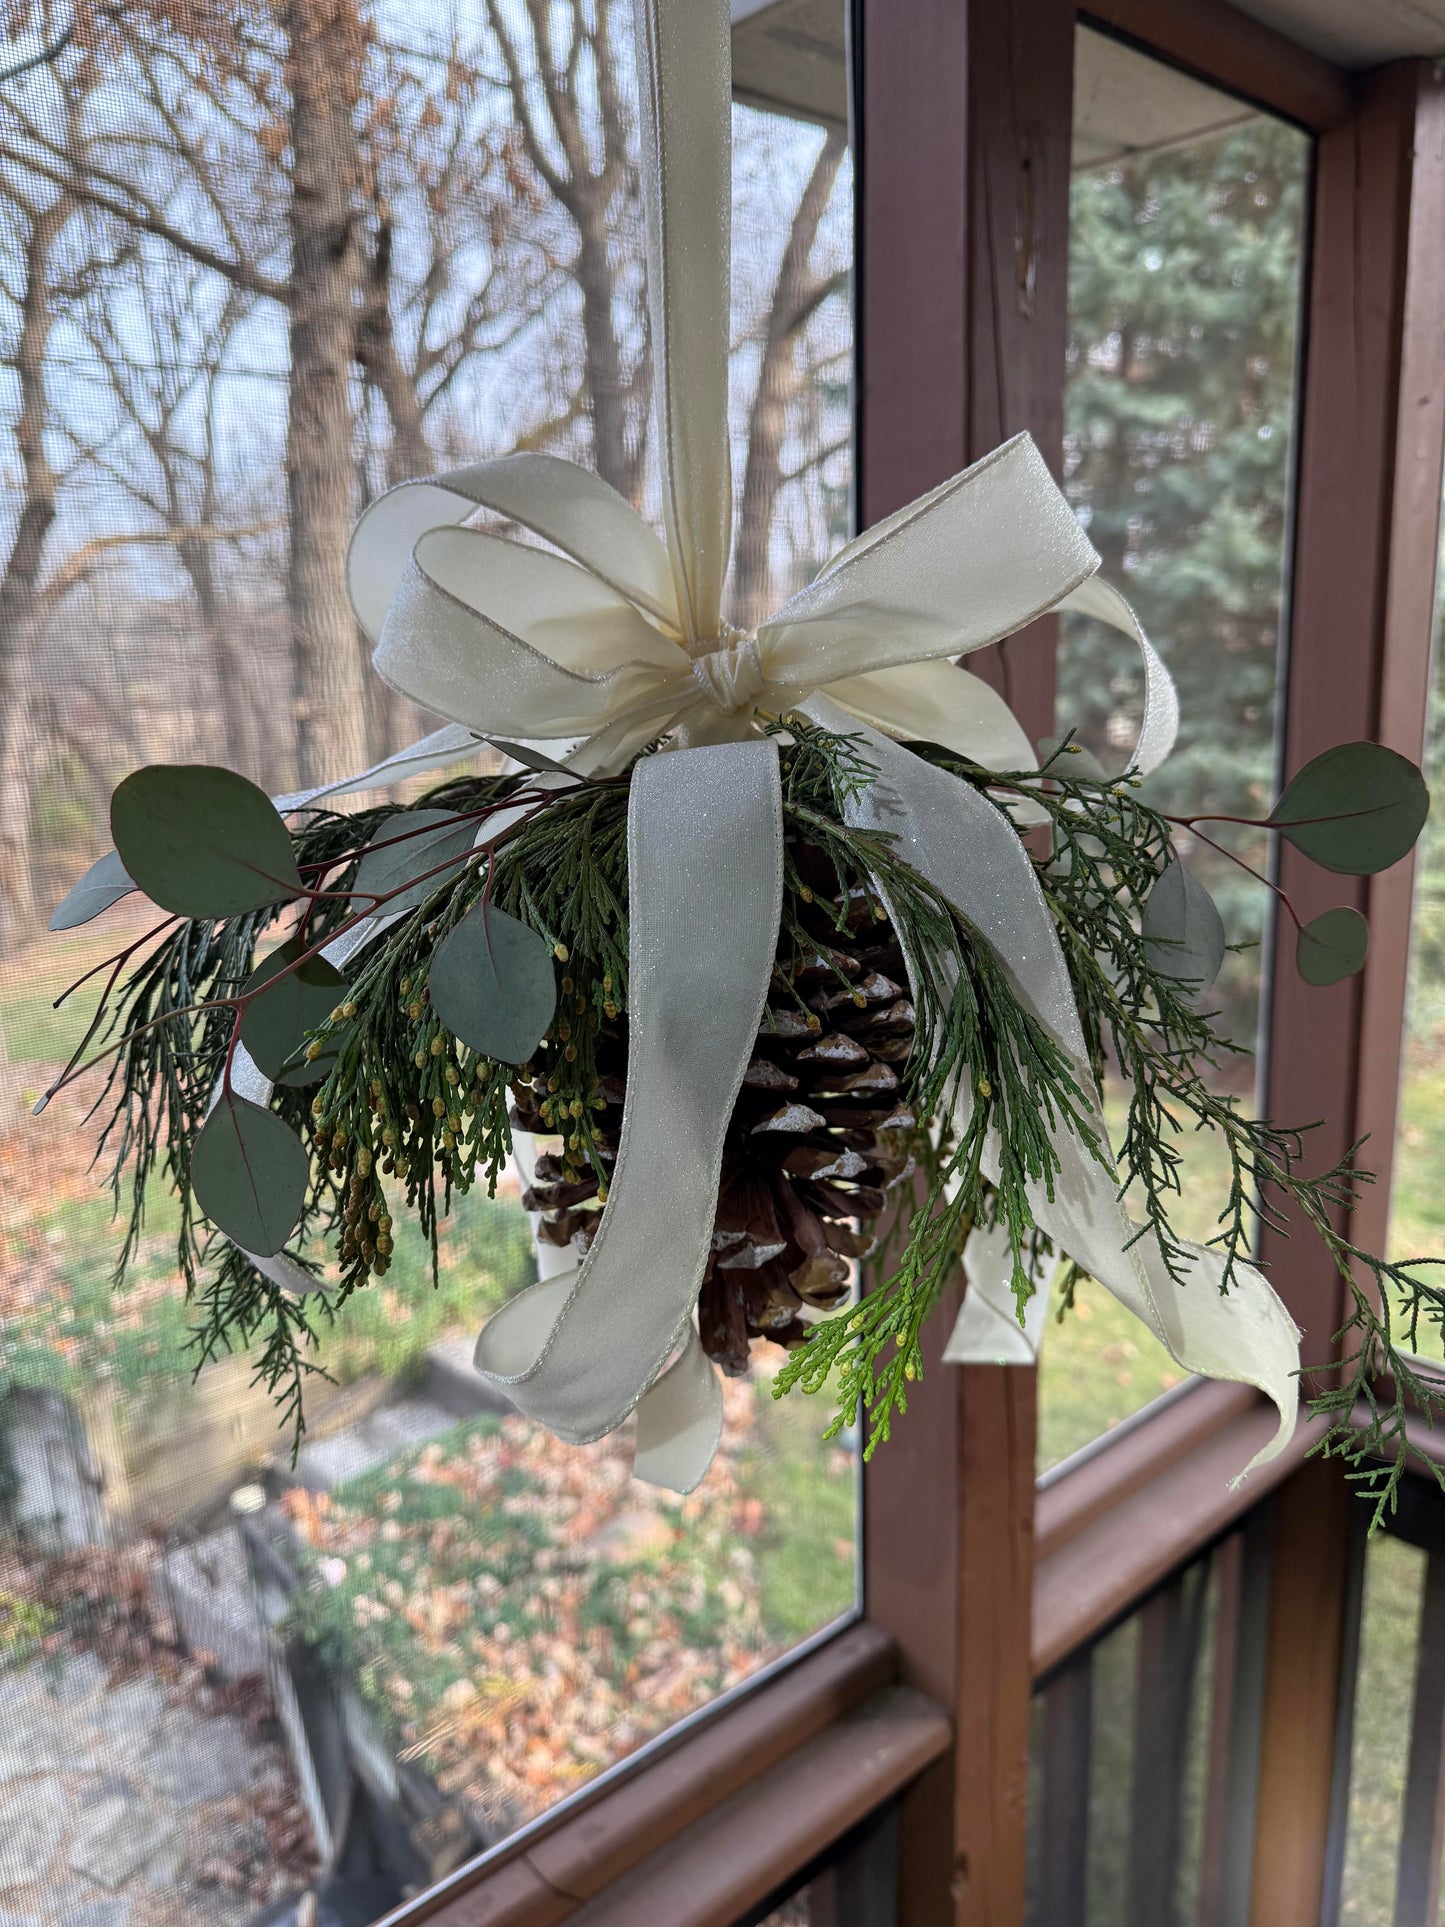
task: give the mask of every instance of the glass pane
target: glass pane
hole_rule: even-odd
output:
[[[1426,823],[1416,851],[1410,969],[1399,1112],[1391,1185],[1390,1254],[1393,1259],[1438,1258],[1445,1253],[1445,1204],[1438,1181],[1440,1161],[1445,1152],[1445,835],[1438,804]],[[1445,570],[1437,581],[1435,657],[1428,716],[1425,776],[1437,800],[1445,785],[1445,655],[1439,647],[1440,622],[1445,619]],[[1416,1334],[1416,1350],[1438,1361],[1445,1347],[1438,1325],[1422,1322]]]
[[[1295,385],[1294,363],[1309,144],[1299,133],[1096,32],[1078,30],[1064,485],[1111,578],[1125,590],[1179,685],[1183,721],[1177,749],[1145,793],[1164,810],[1258,814],[1268,806],[1274,761],[1275,697]],[[1177,1382],[1178,1370],[1160,1346],[1099,1287],[1087,1283],[1049,1336],[1042,1355],[1039,1465],[1047,1469]],[[1137,729],[1141,697],[1138,671],[1118,642],[1091,624],[1066,617],[1060,653],[1058,720],[1109,768],[1121,767]],[[1233,942],[1258,942],[1266,892],[1240,871],[1225,850],[1259,861],[1263,839],[1211,825],[1222,850],[1181,832],[1177,844],[1220,905]],[[1184,1235],[1208,1238],[1224,1196],[1222,1159],[1210,1137],[1191,1138],[1177,1226]],[[1259,950],[1231,954],[1217,990],[1222,1027],[1235,1042],[1252,1047],[1261,1015]],[[1246,1057],[1221,1071],[1229,1087],[1249,1097],[1253,1068]],[[1118,1092],[1106,1089],[1106,1104],[1119,1116]]]
[[[1050,1927],[1050,1911],[1071,1878],[1070,1845],[1049,1830],[1050,1815],[1069,1834],[1069,1814],[1083,1787],[1085,1918],[1090,1927],[1114,1927],[1171,1896],[1168,1921],[1194,1921],[1200,1905],[1200,1862],[1204,1848],[1220,1595],[1214,1561],[1199,1561],[1175,1580],[1169,1599],[1157,1599],[1069,1663],[1064,1675],[1037,1691],[1031,1741],[1031,1824],[1029,1834],[1029,1927]],[[1058,1691],[1072,1707],[1052,1730],[1048,1699]],[[1165,1618],[1164,1628],[1145,1626],[1149,1611]],[[1160,1722],[1169,1736],[1160,1743]]]
[[[1217,1561],[1210,1556],[1175,1576],[1166,1595],[1137,1610],[1036,1693],[1030,1741],[1029,1927],[1048,1927],[1074,1874],[1075,1818],[1082,1823],[1084,1904],[1080,1917],[1091,1927],[1112,1927],[1129,1918],[1191,1923],[1199,1915],[1211,1761],[1220,1597]],[[1066,1710],[1054,1726],[1048,1701],[1057,1692]]]
[[[47,912],[107,841],[106,798],[120,776],[145,761],[223,760],[276,791],[355,769],[431,726],[369,675],[340,576],[349,525],[366,499],[397,478],[526,447],[587,461],[650,513],[658,504],[641,268],[630,20],[618,0],[384,9],[365,26],[344,4],[292,47],[284,8],[246,39],[217,45],[191,13],[107,14],[100,47],[63,36],[64,11],[42,0],[12,13],[6,64],[40,54],[0,99],[0,447],[0,1167],[0,1915],[232,1927],[344,1864],[358,1921],[432,1881],[854,1607],[857,1482],[852,1440],[823,1446],[815,1408],[770,1398],[771,1363],[727,1389],[724,1446],[703,1488],[683,1501],[632,1482],[625,1434],[575,1452],[489,1406],[469,1363],[475,1328],[534,1272],[518,1193],[460,1200],[443,1228],[436,1284],[423,1246],[400,1231],[390,1273],[321,1329],[297,1461],[248,1356],[199,1363],[174,1261],[175,1204],[157,1188],[126,1290],[111,1291],[119,1238],[94,1172],[85,1083],[32,1120],[28,1110],[86,1029],[86,995],[54,1009],[59,990],[146,927],[129,906],[65,937],[40,937]],[[739,512],[731,614],[748,623],[808,577],[849,532],[852,218],[841,0],[789,37],[757,10],[738,29],[752,79],[735,113],[733,430]]]
[[[1389,1927],[1392,1922],[1407,1771],[1411,1712],[1426,1561],[1423,1551],[1383,1531],[1371,1538],[1367,1547],[1355,1705],[1340,1927]]]

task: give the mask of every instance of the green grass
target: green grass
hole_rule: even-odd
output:
[[[1390,1253],[1399,1258],[1445,1256],[1445,1186],[1440,1179],[1445,1157],[1445,1034],[1439,1034],[1427,1043],[1414,1039],[1407,1053],[1396,1142],[1390,1218]],[[1432,1327],[1427,1338],[1423,1329],[1419,1350],[1436,1358],[1442,1354],[1439,1332]],[[1445,1273],[1425,1274],[1432,1284],[1440,1284]]]
[[[296,1630],[356,1680],[394,1746],[491,1818],[513,1824],[837,1617],[854,1602],[855,1457],[845,1447],[820,1444],[813,1402],[773,1402],[767,1382],[727,1387],[723,1447],[699,1491],[683,1499],[631,1481],[625,1435],[571,1448],[521,1420],[475,1419],[318,1499],[296,1490],[285,1501],[302,1543],[306,1584],[295,1611]]]
[[[1051,1311],[1040,1354],[1038,1468],[1045,1471],[1106,1432],[1181,1381],[1183,1372],[1151,1332],[1097,1283],[1089,1279],[1078,1288],[1073,1309],[1059,1318],[1057,1299]],[[1224,1148],[1212,1134],[1202,1133],[1187,1139],[1183,1147],[1186,1161],[1183,1190],[1174,1213],[1176,1228],[1184,1235],[1204,1243],[1217,1229],[1217,1214],[1227,1194],[1228,1166]],[[1117,1143],[1120,1128],[1116,1105],[1108,1105],[1110,1126]]]
[[[769,1638],[784,1647],[796,1644],[851,1608],[856,1599],[856,1456],[839,1443],[825,1444],[820,1437],[831,1408],[826,1393],[810,1396],[797,1391],[777,1401],[759,1384],[756,1441],[741,1470],[742,1489],[762,1505],[762,1524],[755,1543],[761,1614]]]
[[[1417,1548],[1383,1533],[1373,1537],[1367,1550],[1359,1667],[1357,1677],[1341,1927],[1390,1927],[1393,1915],[1421,1600],[1426,1556]]]
[[[1179,1381],[1181,1374],[1161,1345],[1098,1285],[1088,1282],[1078,1292],[1076,1312],[1049,1324],[1041,1356],[1039,1466],[1043,1471],[1108,1430]],[[1414,1036],[1407,1050],[1391,1190],[1390,1255],[1445,1257],[1445,1188],[1439,1175],[1445,1163],[1445,1029]],[[1187,1142],[1187,1175],[1177,1214],[1179,1228],[1195,1240],[1206,1241],[1215,1228],[1213,1219],[1227,1188],[1227,1169],[1220,1147],[1210,1135],[1202,1135]],[[1421,1351],[1434,1358],[1445,1354],[1439,1331],[1422,1327]],[[1307,1337],[1324,1352],[1327,1333]],[[1370,1167],[1370,1146],[1361,1151],[1361,1164]]]
[[[169,1199],[158,1185],[143,1251],[126,1285],[114,1289],[110,1279],[120,1236],[106,1195],[68,1202],[39,1218],[41,1236],[61,1253],[59,1291],[9,1323],[0,1344],[0,1375],[14,1383],[71,1391],[98,1375],[114,1377],[127,1395],[141,1400],[157,1385],[186,1379],[194,1372],[197,1357],[190,1340],[195,1321],[170,1260],[169,1234],[175,1218]],[[314,1361],[343,1384],[371,1374],[405,1379],[443,1332],[479,1323],[534,1275],[530,1230],[517,1201],[474,1193],[458,1199],[442,1230],[438,1280],[433,1284],[429,1248],[415,1227],[399,1219],[393,1265],[385,1280],[372,1282],[329,1319],[319,1299]]]
[[[27,1251],[41,1253],[56,1275],[53,1288],[7,1323],[0,1349],[0,1379],[68,1391],[99,1375],[113,1377],[134,1400],[191,1375],[197,1358],[189,1342],[194,1318],[183,1299],[172,1255],[178,1220],[174,1199],[162,1181],[148,1186],[145,1239],[125,1286],[115,1291],[110,1279],[122,1236],[98,1173],[94,1190],[46,1181],[58,1128],[53,1114],[34,1123],[22,1118],[18,1132],[33,1131],[32,1178],[24,1238]],[[428,1246],[406,1214],[398,1211],[394,1260],[387,1276],[356,1295],[332,1322],[319,1317],[315,1360],[343,1383],[371,1373],[403,1378],[444,1331],[475,1326],[532,1275],[531,1244],[525,1218],[516,1202],[473,1193],[457,1199],[442,1234],[438,1282],[433,1284]],[[11,1066],[36,1066],[35,1086],[79,1041],[94,1005],[90,989],[55,1011],[52,1000],[76,977],[145,926],[122,911],[74,934],[38,941],[0,966],[0,1041]]]

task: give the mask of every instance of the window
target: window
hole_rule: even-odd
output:
[[[1294,365],[1309,143],[1300,133],[1097,33],[1077,31],[1064,485],[1110,577],[1131,599],[1179,685],[1182,719],[1178,747],[1147,788],[1159,808],[1255,815],[1267,808],[1274,772],[1277,670],[1295,391]],[[1087,1284],[1048,1336],[1041,1357],[1039,1467],[1050,1467],[1179,1381],[1178,1368],[1152,1337],[1099,1287]],[[1230,852],[1260,863],[1265,839],[1211,824],[1206,835],[1180,831],[1176,846],[1219,903],[1232,941],[1250,946],[1231,954],[1214,993],[1228,1036],[1249,1050],[1259,1030],[1265,891],[1236,866]],[[1141,712],[1138,675],[1114,639],[1070,616],[1059,651],[1058,724],[1111,771],[1125,764]],[[1177,1221],[1185,1235],[1208,1239],[1222,1195],[1222,1164],[1209,1137],[1191,1139]],[[1254,1082],[1250,1059],[1224,1059],[1218,1075],[1247,1099]]]
[[[1445,1214],[1435,1177],[1445,1137],[1445,842],[1436,803],[1416,849],[1409,988],[1391,1192],[1390,1245],[1393,1258],[1437,1257],[1445,1246]],[[1445,670],[1438,639],[1442,608],[1437,582],[1436,642],[1427,727],[1426,779],[1437,799],[1445,782]],[[1427,1357],[1440,1357],[1442,1332],[1430,1320],[1421,1319],[1416,1348]]]
[[[340,575],[349,527],[362,502],[399,478],[525,447],[586,460],[645,509],[655,505],[628,20],[621,5],[511,0],[395,12],[253,10],[244,33],[187,15],[127,12],[71,35],[66,11],[41,0],[17,17],[0,85],[0,315],[6,508],[0,544],[0,1153],[8,1179],[0,1233],[0,1671],[0,1910],[71,1919],[114,1894],[134,1927],[165,1918],[227,1923],[345,1863],[377,1913],[470,1857],[854,1607],[857,1475],[852,1439],[823,1445],[815,1407],[772,1401],[766,1378],[728,1385],[724,1450],[700,1492],[674,1501],[630,1481],[625,1438],[574,1452],[487,1405],[468,1363],[476,1326],[532,1273],[529,1231],[517,1194],[461,1200],[443,1229],[435,1287],[424,1247],[401,1237],[385,1284],[318,1326],[305,1439],[294,1463],[250,1358],[201,1359],[172,1261],[174,1209],[157,1189],[125,1291],[111,1292],[118,1237],[94,1172],[84,1083],[32,1121],[29,1106],[86,1029],[85,996],[54,1009],[60,989],[145,927],[127,907],[64,938],[40,935],[48,909],[105,843],[109,789],[141,761],[222,760],[277,791],[361,767],[430,726],[369,674]],[[776,60],[753,34],[754,79],[734,116],[734,621],[748,625],[809,576],[849,532],[851,182],[844,74],[831,46],[794,31]]]
[[[1349,1796],[1339,1918],[1342,1927],[1385,1927],[1394,1917],[1399,1855],[1409,1763],[1413,1690],[1412,1666],[1417,1640],[1431,1635],[1422,1615],[1427,1557],[1421,1549],[1389,1533],[1381,1533],[1370,1541],[1365,1556],[1358,1664],[1354,1682],[1354,1731],[1349,1768]]]

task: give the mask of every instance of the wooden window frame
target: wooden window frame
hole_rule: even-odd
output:
[[[1202,1384],[1170,1398],[1036,1491],[1035,1374],[1015,1368],[943,1368],[936,1356],[891,1444],[866,1468],[862,1544],[866,1617],[650,1750],[647,1757],[394,1917],[444,1927],[532,1927],[666,1918],[669,1927],[726,1927],[845,1835],[867,1810],[902,1793],[898,1856],[903,1927],[1023,1927],[1031,1688],[1274,1490],[1288,1582],[1276,1588],[1261,1736],[1253,1917],[1292,1927],[1318,1922],[1351,1531],[1344,1486],[1334,1468],[1302,1464],[1319,1427],[1306,1423],[1289,1453],[1234,1492],[1227,1483],[1271,1429],[1260,1399],[1240,1387]],[[858,257],[858,500],[865,526],[1026,426],[1055,465],[1062,453],[1073,34],[1083,20],[1300,125],[1316,139],[1302,351],[1283,739],[1287,770],[1340,738],[1339,718],[1415,758],[1423,751],[1445,427],[1445,248],[1424,243],[1445,231],[1445,86],[1422,60],[1351,76],[1214,0],[892,0],[853,0]],[[1378,1183],[1355,1217],[1362,1243],[1384,1240],[1407,972],[1412,876],[1408,862],[1370,882],[1320,878],[1286,851],[1281,878],[1303,908],[1353,901],[1371,917],[1372,958],[1361,980],[1271,1003],[1264,1073],[1271,1115],[1330,1119],[1322,1148],[1334,1153],[1368,1130]],[[1266,1252],[1283,1295],[1322,1357],[1342,1305],[1338,1281],[1313,1252],[1272,1242]],[[1052,728],[1054,630],[1044,622],[1006,646],[990,669],[1036,735]],[[932,1333],[936,1355],[950,1322],[945,1306]]]
[[[1075,20],[1103,29],[1307,129],[1315,143],[1303,324],[1283,705],[1283,774],[1351,732],[1421,756],[1428,696],[1445,421],[1445,249],[1428,237],[1445,233],[1445,95],[1430,62],[1407,60],[1359,77],[1339,70],[1217,0],[1095,0],[1077,11],[1058,0],[915,0],[907,9],[875,3],[862,12],[860,493],[866,523],[1025,425],[1057,461],[1062,420],[1070,81]],[[867,1609],[898,1637],[906,1671],[954,1713],[956,1746],[904,1804],[905,1922],[971,1927],[1023,1922],[1026,1874],[1028,1703],[1033,1680],[1107,1627],[1278,1485],[1277,1529],[1288,1548],[1272,1608],[1255,1848],[1254,1918],[1301,1927],[1319,1917],[1350,1534],[1348,1494],[1334,1467],[1300,1466],[1320,1428],[1307,1422],[1287,1455],[1233,1493],[1227,1481],[1270,1432],[1260,1400],[1236,1387],[1203,1384],[1143,1415],[1122,1438],[1034,1492],[1035,1402],[1030,1373],[979,1368],[929,1376],[906,1431],[870,1468],[864,1522]],[[1343,900],[1370,916],[1373,954],[1360,980],[1272,1000],[1264,1055],[1268,1114],[1328,1122],[1314,1149],[1333,1158],[1366,1134],[1377,1181],[1354,1216],[1359,1242],[1383,1249],[1400,1069],[1413,876],[1409,862],[1368,883],[1323,877],[1287,851],[1280,877],[1305,916]],[[1271,1238],[1263,1253],[1317,1360],[1326,1357],[1344,1303],[1342,1284],[1316,1250]],[[1052,726],[1048,635],[1025,640],[1024,721],[1037,732]],[[868,143],[869,126],[889,129],[882,153]]]

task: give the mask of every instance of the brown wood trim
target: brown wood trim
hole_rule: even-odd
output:
[[[1256,1469],[1241,1486],[1230,1485],[1274,1431],[1278,1416],[1264,1401],[1253,1397],[1246,1408],[1160,1469],[1157,1477],[1128,1491],[1067,1535],[1055,1535],[1037,1561],[1032,1626],[1032,1663],[1036,1679],[1045,1676],[1128,1611],[1141,1598],[1216,1539],[1298,1469],[1323,1426],[1321,1421],[1303,1417],[1289,1446],[1276,1459]],[[1068,1481],[1040,1496],[1040,1514],[1056,1492],[1063,1494]]]
[[[639,1771],[599,1788],[592,1799],[557,1816],[555,1821],[474,1866],[394,1916],[396,1923],[434,1922],[445,1927],[550,1927],[751,1781],[780,1764],[897,1678],[898,1648],[885,1631],[865,1621],[850,1627],[773,1679],[684,1733]]]
[[[1081,19],[1122,35],[1206,81],[1234,93],[1315,132],[1327,132],[1348,120],[1353,110],[1353,83],[1351,75],[1222,0],[1088,0],[1080,9]]]
[[[1126,1497],[1155,1480],[1213,1436],[1260,1408],[1259,1395],[1247,1386],[1203,1380],[1144,1418],[1117,1439],[1102,1441],[1103,1448],[1040,1488],[1035,1517],[1035,1556],[1042,1561]],[[1243,1507],[1253,1502],[1245,1495]]]
[[[950,1748],[951,1722],[937,1703],[912,1689],[896,1685],[873,1695],[767,1774],[761,1774],[570,1918],[573,1927],[634,1927],[654,1922],[672,1927],[730,1927],[740,1914],[766,1900],[806,1863],[829,1848],[882,1803],[891,1799]]]
[[[1400,352],[1390,496],[1390,543],[1385,572],[1381,677],[1377,739],[1416,761],[1423,760],[1430,703],[1445,436],[1445,251],[1445,83],[1434,63],[1412,63],[1405,74],[1406,97],[1398,110],[1410,124],[1404,278],[1399,298]],[[1372,957],[1362,984],[1359,1076],[1354,1132],[1371,1140],[1363,1156],[1377,1180],[1354,1217],[1361,1244],[1384,1250],[1388,1232],[1389,1185],[1398,1107],[1401,1043],[1406,1012],[1415,866],[1413,856],[1368,883]]]

